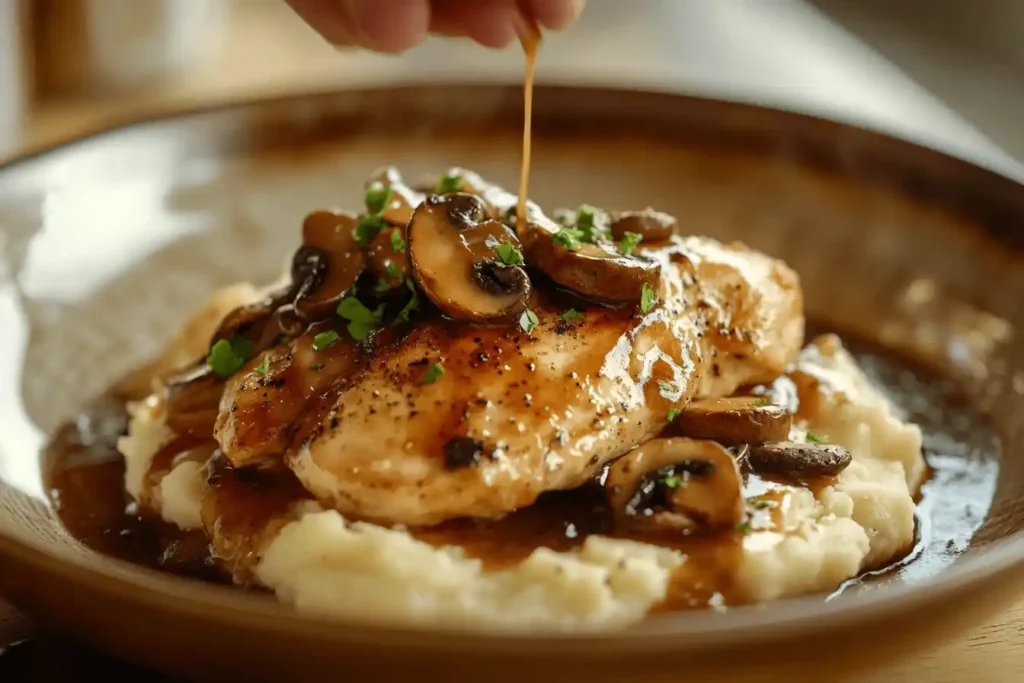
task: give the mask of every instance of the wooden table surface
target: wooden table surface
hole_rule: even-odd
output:
[[[160,112],[261,95],[325,88],[345,82],[350,61],[312,36],[301,24],[281,12],[266,9],[266,3],[253,3],[234,12],[221,54],[211,63],[136,92],[105,95],[101,98],[65,97],[41,101],[35,107],[23,137],[22,152],[38,149],[89,131]],[[896,683],[904,681],[918,683],[1001,683],[1020,680],[1024,671],[1024,599],[988,623],[944,645],[890,669],[862,678],[863,683]],[[124,672],[124,665],[82,647],[44,634],[26,645],[7,649],[0,657],[0,679],[5,683],[89,680],[96,675]],[[26,632],[25,623],[0,601],[0,636]],[[252,68],[253,45],[259,45],[260,68]]]

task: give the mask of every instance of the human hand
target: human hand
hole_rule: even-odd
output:
[[[525,14],[543,28],[558,30],[568,27],[582,11],[585,0],[287,0],[294,10],[326,39],[334,45],[361,47],[382,52],[399,53],[417,45],[430,34],[469,38],[486,47],[502,48],[515,39]]]

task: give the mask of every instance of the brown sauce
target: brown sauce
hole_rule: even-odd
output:
[[[849,345],[864,369],[910,419],[923,427],[926,456],[934,474],[921,490],[916,541],[905,558],[846,582],[837,592],[870,588],[883,581],[920,579],[934,574],[965,550],[988,511],[998,471],[999,444],[981,417],[966,408],[955,386],[874,349],[853,343]],[[182,532],[172,525],[138,514],[124,491],[124,466],[115,443],[126,427],[124,397],[112,392],[57,431],[47,450],[52,499],[68,531],[94,550],[153,568],[215,582],[229,582],[230,562],[214,561],[208,541],[203,532]],[[480,558],[490,571],[515,565],[540,546],[563,552],[579,547],[592,534],[618,535],[610,526],[603,490],[596,482],[572,491],[546,493],[534,504],[497,521],[456,520],[428,529],[412,530],[418,538],[433,545],[459,545],[469,557]],[[628,538],[678,549],[688,559],[674,575],[667,598],[655,611],[741,604],[745,601],[733,586],[733,576],[741,551],[743,530],[711,538],[632,533]],[[258,475],[241,478],[214,469],[212,496],[224,491],[243,505],[235,515],[239,539],[262,524],[246,517],[255,509],[263,520],[282,513],[289,503],[304,496],[296,481]],[[788,495],[785,483],[747,476],[745,494],[767,502],[749,521],[754,530],[776,525]],[[811,482],[812,491],[827,486],[828,482]]]

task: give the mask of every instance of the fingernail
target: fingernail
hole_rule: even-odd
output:
[[[574,21],[579,18],[585,8],[587,0],[572,0],[573,19]]]

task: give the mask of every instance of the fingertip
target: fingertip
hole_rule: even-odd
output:
[[[586,4],[586,0],[526,0],[526,7],[536,22],[545,28],[553,30],[562,30],[568,28],[578,19]]]
[[[416,46],[426,38],[430,25],[430,11],[429,0],[389,0],[385,3],[378,0],[348,0],[350,13],[360,41],[365,47],[382,52],[399,53]]]

